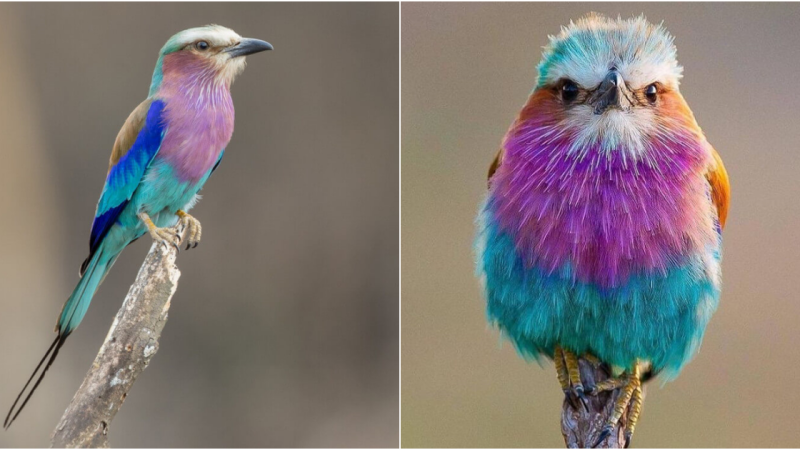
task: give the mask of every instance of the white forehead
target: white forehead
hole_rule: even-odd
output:
[[[676,89],[683,69],[677,62],[673,37],[660,25],[652,25],[642,16],[624,20],[620,18],[612,19],[596,14],[591,14],[563,28],[557,36],[550,36],[550,43],[545,48],[542,60],[538,67],[539,73],[538,87],[556,82],[562,78],[568,78],[586,88],[596,87],[604,79],[611,67],[616,67],[628,85],[634,88],[640,88],[657,81]]]
[[[240,42],[242,38],[231,29],[217,25],[206,25],[206,26],[188,29],[181,32],[172,37],[169,41],[181,46],[201,40],[207,41],[212,46],[228,46]]]

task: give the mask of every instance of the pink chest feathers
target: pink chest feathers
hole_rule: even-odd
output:
[[[166,99],[166,132],[159,155],[170,163],[181,181],[197,182],[212,169],[230,140],[234,129],[234,108],[229,92],[225,88],[200,93],[179,94]]]
[[[506,142],[506,155],[493,180],[489,201],[491,213],[502,229],[513,238],[518,251],[528,267],[537,267],[549,273],[564,271],[579,281],[595,283],[604,287],[619,286],[636,273],[664,272],[686,259],[717,245],[713,208],[709,195],[709,186],[703,174],[709,155],[704,143],[689,139],[676,141],[668,148],[650,148],[648,154],[634,160],[620,152],[591,148],[579,155],[569,152],[569,142],[541,145],[529,136],[511,137]]]

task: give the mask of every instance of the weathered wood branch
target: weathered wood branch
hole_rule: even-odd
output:
[[[111,423],[137,378],[144,370],[158,349],[160,334],[167,320],[171,299],[176,290],[180,273],[175,264],[177,250],[171,246],[154,243],[125,299],[124,303],[117,314],[93,364],[53,433],[51,441],[52,447],[86,448],[91,447],[108,447],[108,433]]]
[[[586,395],[585,407],[576,399],[565,398],[562,408],[561,428],[567,448],[589,448],[595,443],[613,410],[615,401],[621,393],[621,387],[613,391],[601,393],[597,395]],[[627,423],[628,410],[626,410],[613,432],[596,447],[599,448],[625,448],[624,428]],[[589,385],[592,380],[597,383],[609,378],[609,373],[602,367],[595,368],[590,362],[580,358],[579,363],[581,379]]]

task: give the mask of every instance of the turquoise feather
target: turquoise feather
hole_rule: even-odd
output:
[[[558,273],[544,273],[538,269],[526,268],[510,237],[500,231],[488,212],[484,212],[476,245],[479,249],[478,274],[483,277],[487,301],[487,316],[514,344],[523,357],[539,360],[543,355],[552,359],[556,343],[579,354],[589,353],[614,366],[630,370],[637,359],[650,360],[655,371],[660,371],[665,380],[674,378],[695,353],[701,342],[705,328],[718,303],[720,292],[712,277],[704,271],[702,259],[705,255],[697,255],[681,265],[670,268],[666,274],[636,274],[623,286],[612,288],[600,288],[595,285],[575,281],[567,265]],[[717,249],[709,249],[707,255],[719,261],[721,255]]]
[[[58,354],[67,337],[80,325],[99,286],[125,247],[146,233],[153,224],[158,228],[172,227],[195,203],[199,192],[220,161],[233,132],[234,111],[229,89],[234,77],[244,69],[244,56],[272,49],[270,44],[260,40],[243,38],[231,30],[220,26],[211,25],[183,31],[170,38],[161,50],[151,81],[149,96],[130,115],[118,135],[112,153],[110,166],[98,204],[90,235],[90,252],[80,269],[81,279],[63,306],[56,325],[57,336],[13,404],[4,422],[4,427],[9,427],[25,406]],[[38,379],[15,414],[16,405],[42,367]],[[149,220],[140,219],[140,214],[146,214]]]

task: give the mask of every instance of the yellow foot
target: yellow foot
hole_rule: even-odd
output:
[[[643,390],[641,384],[634,390],[629,407],[626,426],[624,433],[625,441],[625,448],[629,447],[642,407],[643,401]]]
[[[178,210],[176,214],[179,216],[179,224],[183,230],[183,240],[186,244],[186,250],[197,247],[201,239],[202,229],[200,222],[195,218],[182,210]]]
[[[174,228],[157,228],[147,213],[141,212],[138,216],[146,226],[153,240],[166,245],[172,245],[179,251],[180,237]]]
[[[595,395],[601,392],[617,389],[621,387],[622,389],[616,401],[611,415],[595,441],[592,447],[596,447],[604,441],[612,432],[627,409],[628,411],[627,420],[624,434],[626,441],[625,447],[628,447],[642,408],[643,395],[640,376],[640,369],[638,363],[631,371],[617,378],[611,378],[598,384],[592,389],[591,394]]]
[[[562,389],[574,408],[577,404],[576,399],[579,400],[585,410],[587,407],[587,400],[585,396],[585,389],[580,376],[580,369],[578,363],[578,358],[574,353],[559,346],[556,346],[554,358],[558,379]]]

